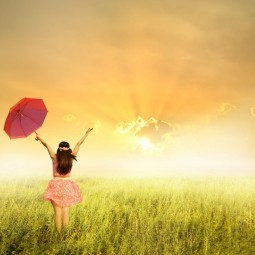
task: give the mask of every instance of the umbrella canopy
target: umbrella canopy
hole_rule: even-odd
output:
[[[11,139],[15,138],[19,138],[26,137],[32,133],[41,126],[47,114],[47,110],[45,105],[42,99],[28,98],[23,98],[12,107],[10,108],[9,113],[6,119],[4,127],[5,131]]]

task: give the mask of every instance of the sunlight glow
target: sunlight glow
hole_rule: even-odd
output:
[[[148,140],[150,139],[144,138],[139,138],[139,143],[143,152],[150,149],[151,147],[152,149],[153,144]]]

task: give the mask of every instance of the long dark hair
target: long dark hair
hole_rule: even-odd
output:
[[[64,141],[61,141],[63,142],[59,143],[59,147],[57,151],[57,159],[58,163],[57,170],[60,174],[67,174],[71,171],[72,167],[72,164],[73,160],[77,160],[75,155],[72,154],[72,151],[68,142]]]

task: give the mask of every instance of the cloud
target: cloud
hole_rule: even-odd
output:
[[[236,110],[237,108],[237,106],[227,102],[222,103],[216,110],[215,113],[209,114],[206,115],[206,117],[208,124],[211,124],[212,121],[217,119],[230,113]]]
[[[68,115],[64,115],[62,118],[63,120],[67,122],[71,122],[77,120],[77,117],[73,114],[66,114]]]
[[[156,118],[152,118],[145,122],[145,123],[135,134],[136,136],[149,138],[152,143],[157,144],[164,141],[169,139],[169,137],[173,135],[174,130],[173,126],[168,123],[164,121],[155,119]]]
[[[101,121],[97,120],[96,120],[93,125],[93,131],[96,135],[97,134],[99,129],[100,129],[102,125]]]
[[[175,131],[173,125],[161,120],[155,119],[157,118],[151,117],[150,119],[146,120],[139,116],[136,120],[133,120],[129,122],[120,122],[115,130],[115,134],[123,134],[121,135],[127,134],[132,135],[137,138],[135,147],[134,151],[138,151],[144,153],[144,152],[148,153],[162,151],[169,142],[173,136]]]
[[[65,115],[62,117],[62,121],[63,120],[66,122],[73,123],[76,125],[74,126],[79,126],[81,122],[79,118],[75,115],[70,113],[70,114]]]
[[[130,121],[132,122],[122,122],[118,123],[117,127],[114,132],[114,133],[119,134],[125,134],[133,132],[134,128],[136,124],[136,122],[134,121]]]
[[[216,110],[216,114],[214,115],[218,116],[222,116],[227,114],[231,112],[237,108],[236,106],[226,102],[224,103]]]
[[[251,106],[253,107],[250,107],[250,112],[253,117],[255,117],[255,106]]]

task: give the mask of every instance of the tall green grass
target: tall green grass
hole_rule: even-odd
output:
[[[255,254],[255,178],[179,178],[163,179],[111,179],[87,178],[76,180],[83,194],[83,202],[71,208],[70,215],[70,224],[68,230],[59,236],[55,230],[53,222],[53,212],[50,202],[43,202],[43,193],[47,184],[47,180],[11,181],[1,182],[0,189],[0,254],[57,254],[61,255],[74,254],[109,254],[138,255],[142,254],[161,255],[165,254],[178,255],[193,255],[197,254],[220,255],[228,254],[233,255],[250,255]]]

